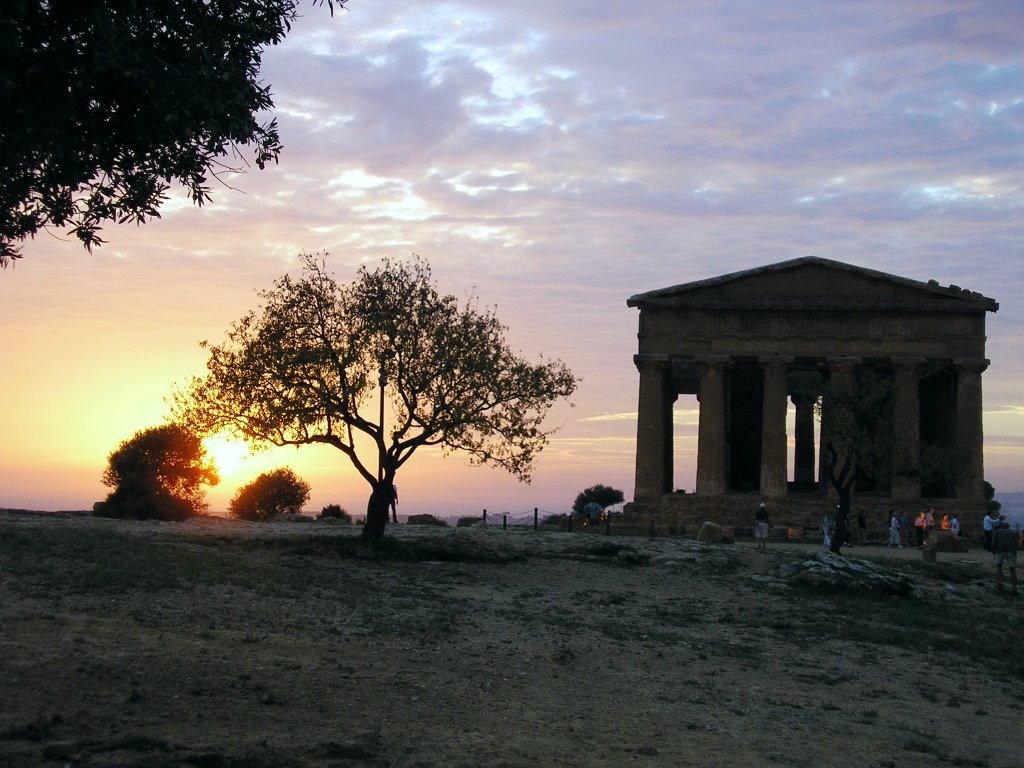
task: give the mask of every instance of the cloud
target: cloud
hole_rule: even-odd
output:
[[[117,440],[141,426],[166,392],[159,382],[201,371],[200,338],[220,339],[229,324],[257,304],[256,291],[293,268],[297,252],[326,250],[338,280],[349,280],[361,263],[417,252],[430,260],[443,291],[496,306],[517,349],[563,359],[582,379],[576,412],[562,414],[560,437],[577,440],[571,460],[614,445],[625,476],[632,472],[629,441],[636,398],[636,312],[624,306],[631,294],[812,254],[924,280],[960,284],[1001,301],[1000,312],[987,318],[986,437],[1024,433],[1016,419],[1024,360],[1024,219],[1024,56],[1019,42],[1024,6],[1014,0],[971,3],[937,0],[795,3],[652,0],[641,7],[607,0],[411,3],[394,0],[352,0],[340,15],[309,6],[284,43],[266,52],[262,74],[274,94],[284,150],[278,167],[227,176],[201,210],[177,197],[159,222],[107,228],[108,244],[91,255],[47,235],[27,244],[25,261],[0,276],[8,344],[0,364],[9,402],[20,404],[0,414],[0,433],[16,436],[0,449],[0,464],[18,466],[26,413],[51,413],[53,402],[123,401]],[[91,420],[62,405],[58,434],[72,433]],[[41,392],[38,371],[65,373]],[[89,448],[98,473],[109,445]],[[694,425],[696,412],[679,407],[676,423]],[[1007,477],[1024,459],[1010,450]],[[62,370],[58,362],[66,348],[76,352]],[[155,374],[135,386],[138,368]]]

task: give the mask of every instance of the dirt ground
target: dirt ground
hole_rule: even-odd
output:
[[[0,765],[14,768],[39,765],[244,767],[397,766],[404,768],[518,768],[528,766],[850,766],[884,768],[940,765],[1018,768],[1024,764],[1024,675],[1005,658],[1024,627],[1024,601],[995,592],[987,553],[940,556],[940,568],[920,568],[920,553],[861,546],[848,552],[910,576],[921,588],[918,596],[819,590],[791,584],[779,569],[817,554],[818,546],[779,544],[760,555],[751,544],[705,546],[688,539],[606,537],[600,534],[398,527],[396,537],[439,546],[437,560],[373,560],[331,554],[330,542],[357,532],[319,523],[252,524],[204,519],[175,524],[0,513]],[[476,560],[446,557],[446,547],[487,555]]]

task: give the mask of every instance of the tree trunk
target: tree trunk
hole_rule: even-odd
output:
[[[389,519],[391,496],[391,482],[387,479],[375,485],[368,500],[366,520],[362,534],[363,538],[375,540],[384,536]]]
[[[855,476],[852,470],[851,457],[847,454],[838,473],[836,471],[839,455],[831,441],[827,446],[827,475],[830,482],[837,494],[839,502],[835,518],[835,525],[828,550],[835,554],[841,554],[841,547],[846,543],[849,533],[849,514],[851,493],[855,480]]]

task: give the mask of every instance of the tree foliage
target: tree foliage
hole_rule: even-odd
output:
[[[0,178],[0,267],[20,256],[20,243],[46,227],[67,227],[89,249],[103,242],[100,235],[104,221],[143,223],[157,216],[171,182],[178,181],[199,206],[210,199],[210,177],[248,164],[243,146],[259,168],[277,161],[282,148],[275,120],[259,122],[259,114],[274,107],[269,87],[258,81],[263,49],[282,40],[296,17],[299,0],[7,0],[0,15]],[[348,0],[326,0],[332,12]]]
[[[986,511],[990,513],[996,513],[998,514],[1002,506],[1000,502],[994,498],[996,492],[994,486],[988,481],[983,481],[983,491],[986,504]]]
[[[216,484],[219,479],[213,465],[208,461],[200,437],[175,423],[142,430],[124,441],[108,456],[108,465],[102,476],[102,482],[113,490],[105,500],[94,505],[94,514],[107,517],[143,519],[180,520],[206,511],[202,486]]]
[[[549,438],[541,423],[553,403],[572,394],[578,381],[561,361],[532,363],[511,352],[504,337],[506,330],[492,311],[438,292],[427,263],[416,256],[408,262],[385,260],[378,269],[361,268],[354,282],[341,286],[328,274],[322,259],[304,254],[301,278],[283,277],[262,294],[263,306],[234,323],[222,345],[203,344],[209,349],[208,373],[174,394],[174,413],[203,435],[227,430],[255,445],[328,444],[342,452],[371,487],[365,536],[383,536],[395,474],[419,448],[429,446],[468,454],[471,463],[495,465],[528,482],[534,460]],[[384,396],[389,406],[382,423],[377,405]]]
[[[582,514],[586,505],[591,502],[596,503],[603,509],[624,502],[624,493],[620,490],[601,484],[597,484],[582,491],[577,495],[572,507],[573,511],[578,514]]]
[[[293,472],[290,468],[284,467],[260,475],[253,481],[239,489],[229,504],[229,512],[232,517],[253,521],[262,521],[274,515],[283,514],[300,514],[310,495],[310,486]]]
[[[955,489],[958,476],[970,455],[970,450],[964,446],[952,444],[925,443],[921,445],[920,464],[920,475],[921,491],[923,496],[940,497],[950,495]]]

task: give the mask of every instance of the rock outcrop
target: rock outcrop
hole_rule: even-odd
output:
[[[916,583],[910,578],[904,575],[887,571],[868,561],[838,556],[828,553],[821,553],[809,559],[784,565],[780,569],[781,576],[791,583],[842,590],[860,590],[908,596],[921,597],[923,593]]]

